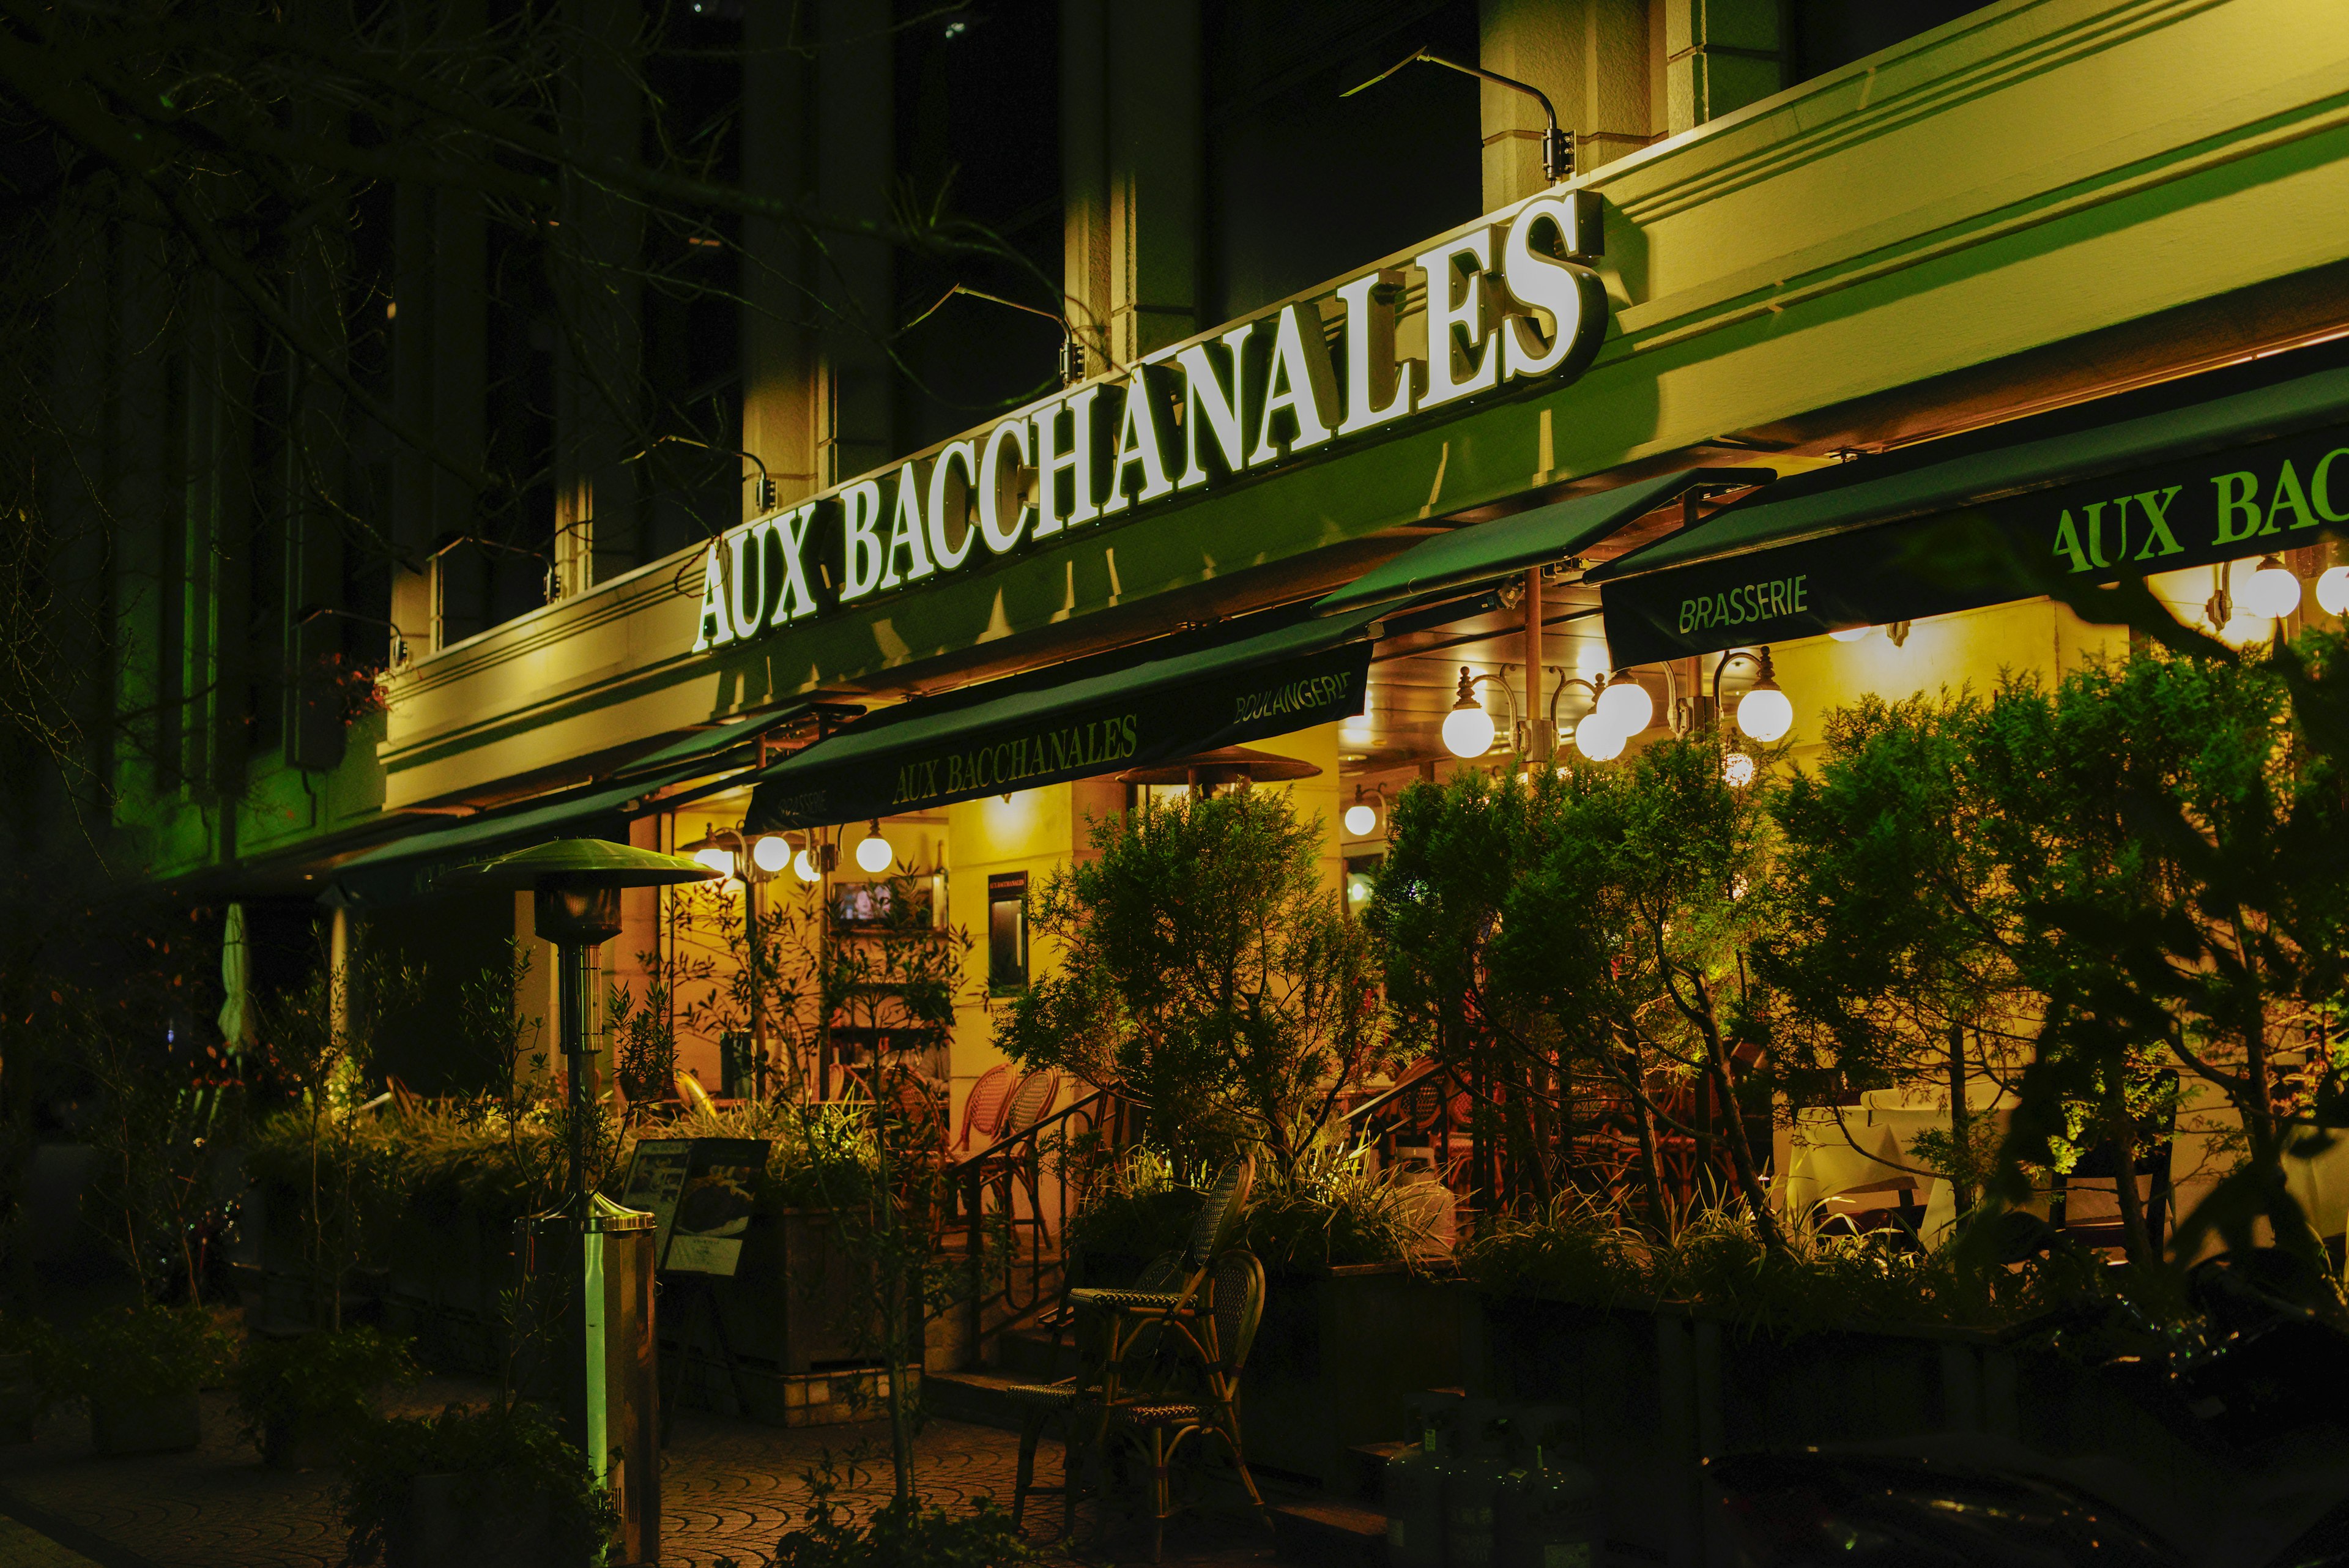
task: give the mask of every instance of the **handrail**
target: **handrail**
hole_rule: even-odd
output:
[[[1371,1098],[1346,1112],[1343,1119],[1350,1124],[1383,1107],[1408,1090],[1415,1087],[1429,1077],[1440,1075],[1446,1069],[1440,1064],[1430,1058],[1423,1060],[1417,1070],[1408,1071],[1406,1075]]]
[[[948,1166],[949,1172],[958,1172],[968,1167],[978,1165],[1017,1144],[1029,1141],[1046,1128],[1069,1117],[1079,1111],[1110,1097],[1114,1092],[1112,1087],[1098,1087],[1068,1106],[1041,1117],[1018,1131],[999,1138],[997,1142]]]

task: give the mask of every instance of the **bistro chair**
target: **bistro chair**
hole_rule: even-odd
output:
[[[1254,1156],[1245,1154],[1226,1169],[1207,1195],[1180,1262],[1180,1277],[1170,1286],[1123,1289],[1074,1289],[1066,1295],[1082,1334],[1088,1316],[1107,1319],[1105,1355],[1111,1365],[1123,1360],[1133,1342],[1157,1334],[1160,1324],[1196,1317],[1202,1306],[1201,1293],[1208,1282],[1212,1262],[1230,1245],[1238,1227],[1254,1174]]]
[[[1020,1442],[1011,1515],[1015,1530],[1021,1521],[1026,1499],[1031,1492],[1057,1492],[1063,1498],[1063,1532],[1072,1531],[1082,1468],[1088,1457],[1098,1451],[1102,1411],[1121,1397],[1158,1390],[1166,1370],[1154,1365],[1162,1339],[1155,1325],[1116,1345],[1113,1316],[1094,1313],[1079,1321],[1074,1338],[1080,1370],[1072,1376],[1051,1384],[1014,1386],[1005,1392],[1021,1412]],[[1063,1442],[1062,1482],[1057,1489],[1033,1485],[1034,1453],[1044,1428],[1056,1420],[1061,1424]],[[1136,1293],[1163,1294],[1178,1286],[1183,1275],[1183,1256],[1169,1251],[1148,1263],[1132,1284]],[[1080,1433],[1075,1417],[1081,1408],[1089,1417],[1088,1430]]]
[[[1059,1071],[1048,1069],[1024,1075],[1009,1093],[993,1141],[998,1144],[1014,1138],[1043,1120],[1058,1098],[1061,1077]],[[976,1171],[979,1179],[997,1189],[999,1210],[1008,1215],[1011,1210],[1011,1189],[1015,1181],[1028,1193],[1031,1213],[1040,1224],[1038,1151],[1031,1147],[1024,1152],[1008,1151],[988,1156]]]
[[[1132,1442],[1146,1455],[1151,1468],[1153,1521],[1152,1562],[1161,1559],[1165,1524],[1174,1512],[1171,1467],[1185,1442],[1195,1438],[1201,1449],[1211,1439],[1223,1445],[1248,1501],[1269,1530],[1271,1519],[1246,1460],[1238,1409],[1241,1374],[1261,1319],[1267,1285],[1261,1263],[1251,1252],[1237,1249],[1217,1256],[1210,1272],[1205,1313],[1172,1323],[1170,1340],[1181,1346],[1196,1383],[1189,1397],[1137,1397],[1105,1407],[1106,1426],[1112,1437]]]
[[[954,1147],[957,1153],[968,1153],[975,1133],[982,1148],[995,1140],[1004,1122],[1011,1088],[1011,1069],[1008,1064],[998,1064],[978,1077],[966,1099],[959,1137]]]

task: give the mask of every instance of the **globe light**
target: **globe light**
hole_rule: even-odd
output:
[[[803,848],[798,851],[792,860],[792,867],[800,880],[805,883],[812,884],[819,880],[821,874],[808,850]]]
[[[2252,615],[2274,619],[2290,615],[2299,605],[2302,592],[2298,577],[2274,555],[2262,557],[2243,585],[2236,599],[2240,607]]]
[[[692,857],[724,878],[735,876],[735,857],[732,852],[711,845],[697,850]]]
[[[1839,642],[1853,642],[1863,639],[1875,629],[1873,626],[1848,627],[1831,630],[1829,634],[1832,639]]]
[[[1650,726],[1653,713],[1653,701],[1639,680],[1628,678],[1619,678],[1605,686],[1599,694],[1595,711],[1625,737],[1640,734]]]
[[[2336,617],[2349,616],[2349,566],[2335,566],[2326,569],[2317,579],[2314,588],[2314,596],[2320,607],[2328,613]]]
[[[1737,705],[1735,720],[1738,730],[1752,739],[1766,743],[1778,740],[1791,729],[1793,715],[1791,701],[1770,677],[1766,675],[1747,691]]]
[[[791,862],[792,846],[781,835],[768,835],[752,841],[750,858],[760,871],[770,875],[780,873]]]
[[[2220,640],[2233,647],[2247,648],[2271,639],[2275,628],[2272,618],[2254,614],[2238,607],[2217,633]]]
[[[1606,761],[1620,756],[1628,739],[1623,732],[1609,722],[1603,711],[1596,709],[1578,722],[1574,732],[1574,742],[1578,750],[1592,761]]]
[[[860,867],[869,874],[879,874],[889,869],[894,862],[893,852],[886,839],[881,836],[876,818],[869,826],[867,836],[861,840],[855,848],[855,859]]]
[[[1358,802],[1347,808],[1343,815],[1343,822],[1346,832],[1356,838],[1369,836],[1376,828],[1377,819],[1375,809],[1367,803]]]
[[[1756,774],[1756,765],[1754,758],[1749,754],[1740,752],[1732,752],[1724,757],[1723,773],[1723,780],[1730,787],[1741,789],[1752,784]]]
[[[1463,667],[1455,705],[1444,721],[1442,733],[1445,747],[1453,755],[1464,759],[1480,758],[1492,749],[1495,732],[1493,722],[1474,694],[1475,680],[1466,667]]]

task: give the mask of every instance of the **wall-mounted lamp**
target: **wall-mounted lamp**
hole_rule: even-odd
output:
[[[304,610],[296,618],[295,625],[298,628],[326,617],[337,617],[388,628],[393,634],[395,639],[391,652],[391,663],[394,668],[404,666],[409,659],[409,640],[408,635],[395,624],[386,619],[328,606],[317,606]]]
[[[1495,673],[1474,674],[1469,667],[1462,666],[1455,704],[1443,722],[1443,740],[1447,750],[1463,760],[1483,757],[1492,749],[1497,732],[1475,692],[1475,686],[1486,682],[1496,682],[1509,696],[1512,707],[1513,733],[1516,726],[1515,692],[1502,675]]]
[[[1347,834],[1358,838],[1367,837],[1376,831],[1386,804],[1381,791],[1372,789],[1367,790],[1358,785],[1354,802],[1343,814],[1342,822]],[[1378,803],[1375,806],[1370,803],[1374,800]]]
[[[1348,98],[1378,84],[1411,64],[1423,62],[1437,65],[1529,96],[1537,101],[1545,116],[1546,128],[1542,137],[1541,151],[1546,181],[1553,186],[1568,179],[1574,174],[1574,150],[1571,137],[1560,128],[1555,109],[1547,95],[1528,83],[1440,57],[1423,47],[1384,72],[1340,95]]]
[[[2273,554],[2262,557],[2243,586],[2239,600],[2240,607],[2252,615],[2278,619],[2290,615],[2299,607],[2302,591],[2298,576]]]
[[[869,823],[866,836],[857,843],[854,853],[857,865],[868,874],[878,875],[890,869],[894,862],[894,854],[886,839],[882,837],[877,818]]]
[[[2314,596],[2321,608],[2336,618],[2349,615],[2349,566],[2333,566],[2319,576],[2314,586]]]

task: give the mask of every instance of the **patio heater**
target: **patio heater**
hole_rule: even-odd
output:
[[[699,862],[601,840],[568,839],[512,852],[476,867],[476,883],[534,893],[535,932],[557,948],[559,1037],[568,1067],[569,1177],[567,1196],[552,1210],[518,1222],[526,1300],[538,1303],[529,1319],[541,1335],[565,1437],[578,1446],[618,1511],[619,1521],[607,1563],[647,1565],[659,1560],[657,1340],[654,1320],[656,1217],[617,1206],[588,1185],[585,1151],[595,1101],[588,1089],[588,1019],[593,950],[620,934],[620,889],[707,880],[717,873]]]

